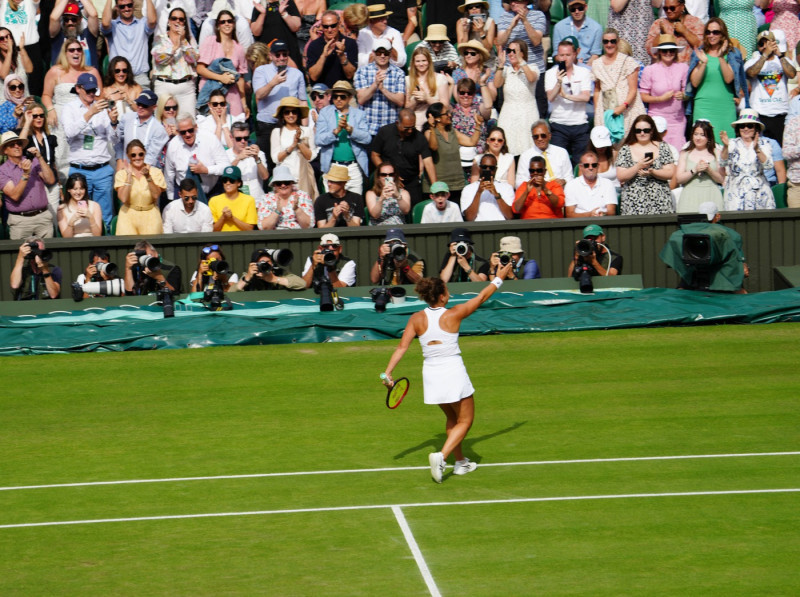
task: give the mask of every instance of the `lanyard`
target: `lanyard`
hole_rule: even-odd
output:
[[[49,143],[47,139],[47,135],[43,133],[43,143],[45,151],[45,159],[46,163],[50,164],[51,154]],[[40,154],[42,153],[42,148],[39,144],[35,134],[32,137],[33,142]]]

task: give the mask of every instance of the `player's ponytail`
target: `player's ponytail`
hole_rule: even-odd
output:
[[[431,306],[437,303],[441,297],[446,293],[446,288],[445,283],[441,278],[435,277],[437,278],[423,278],[415,285],[415,291],[421,299]]]

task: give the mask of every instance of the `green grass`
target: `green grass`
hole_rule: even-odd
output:
[[[0,491],[0,524],[275,511],[265,514],[0,529],[0,595],[425,595],[429,593],[389,505],[400,504],[442,595],[796,595],[800,589],[796,563],[800,560],[800,493],[697,495],[516,502],[512,500],[800,488],[800,455],[723,458],[521,464],[544,461],[800,451],[796,367],[799,339],[797,325],[734,326],[499,336],[462,338],[461,347],[476,390],[476,422],[465,444],[467,455],[482,464],[475,473],[433,484],[426,469],[427,454],[443,442],[443,415],[422,403],[420,351],[415,345],[397,371],[410,377],[412,390],[397,412],[385,409],[379,378],[395,342],[376,342],[5,358],[6,381],[0,404],[3,426],[1,487],[66,483],[339,470],[355,472],[66,487]],[[290,513],[288,509],[358,508]]]

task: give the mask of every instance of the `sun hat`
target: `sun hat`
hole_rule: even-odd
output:
[[[7,131],[0,136],[0,149],[4,148],[6,144],[16,140],[23,140],[13,131]]]
[[[489,3],[484,0],[465,0],[464,4],[457,7],[458,11],[464,14],[468,9],[473,7],[479,5],[483,6],[486,10],[489,10]]]
[[[488,51],[485,48],[479,41],[474,39],[464,43],[458,45],[458,51],[461,55],[466,49],[470,49],[477,50],[481,54],[484,60],[488,59],[489,55]]]
[[[369,15],[369,19],[373,19],[385,17],[394,13],[385,9],[387,7],[383,4],[374,4],[369,6],[368,7]]]
[[[743,124],[755,124],[759,126],[761,131],[765,130],[765,126],[759,119],[759,113],[755,110],[751,108],[747,108],[742,110],[737,120],[731,123],[732,128]]]
[[[504,252],[517,253],[524,253],[522,246],[520,238],[515,236],[507,236],[501,238],[499,243],[500,251]]]
[[[612,146],[610,131],[604,126],[597,126],[592,128],[590,135],[592,145],[596,148],[608,147]]]
[[[298,109],[300,112],[300,117],[305,119],[308,115],[309,109],[307,104],[294,97],[289,96],[281,99],[273,118],[279,119],[283,109],[290,108]]]
[[[583,232],[583,237],[585,238],[591,236],[599,236],[604,234],[602,227],[596,224],[591,224],[584,227]]]
[[[331,89],[331,92],[336,91],[340,91],[345,92],[351,95],[355,95],[356,91],[351,83],[345,80],[340,80],[335,83]]]
[[[449,41],[449,37],[447,35],[447,29],[446,25],[440,24],[432,24],[428,26],[427,34],[424,40],[429,42],[434,41]]]
[[[334,182],[348,182],[350,179],[349,175],[349,171],[347,167],[342,165],[332,164],[327,174],[322,175],[325,179]]]
[[[271,179],[269,184],[273,184],[276,182],[291,182],[296,183],[297,181],[295,177],[287,166],[281,165],[275,168]]]
[[[432,184],[431,184],[429,192],[431,194],[445,193],[445,192],[449,193],[449,186],[444,181],[438,181]]]
[[[674,36],[670,34],[662,34],[657,38],[657,42],[654,47],[655,50],[664,50],[671,49],[678,50],[680,49]]]

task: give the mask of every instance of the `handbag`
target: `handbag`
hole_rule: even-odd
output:
[[[617,90],[617,86],[622,76],[623,68],[621,68],[613,88],[602,90],[602,94],[603,110],[615,110],[619,105]],[[626,61],[626,58],[622,59]]]
[[[298,152],[299,163],[297,187],[308,194],[313,202],[319,195],[319,192],[313,169],[310,163],[303,155]]]

